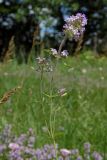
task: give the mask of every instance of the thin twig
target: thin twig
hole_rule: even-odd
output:
[[[63,47],[64,46],[67,39],[67,36],[65,36],[60,45],[58,50],[58,54],[60,54]]]

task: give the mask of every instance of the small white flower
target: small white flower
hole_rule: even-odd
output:
[[[101,67],[99,67],[99,71],[102,71],[104,69]]]
[[[84,74],[88,71],[86,69],[82,69],[82,73]]]
[[[53,56],[57,56],[58,53],[56,49],[52,48],[51,47],[51,51]]]
[[[102,75],[101,80],[104,80],[104,77]]]

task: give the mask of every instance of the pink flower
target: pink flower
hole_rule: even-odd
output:
[[[70,155],[71,153],[69,150],[65,149],[61,149],[60,152],[63,157],[66,157]]]
[[[15,150],[19,149],[19,145],[16,143],[10,143],[9,146],[10,149]]]

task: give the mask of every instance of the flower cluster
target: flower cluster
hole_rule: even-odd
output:
[[[35,148],[36,137],[35,137],[32,129],[28,129],[30,130],[25,134],[22,134],[18,137],[12,135],[11,130],[11,126],[9,125],[7,125],[4,130],[0,133],[0,160],[8,159],[9,160],[72,160],[84,160],[82,159],[89,160],[87,159],[94,160],[103,160],[102,156],[97,152],[95,151],[91,153],[91,147],[90,143],[85,143],[84,146],[84,154],[80,155],[79,150],[77,149],[69,149],[69,150],[65,148],[61,149],[59,149],[57,144],[51,145],[46,144],[41,148]]]
[[[51,51],[52,55],[58,58],[63,57],[67,57],[69,54],[67,50],[63,50],[59,55],[58,52],[56,49],[52,48],[51,47]]]
[[[67,50],[63,50],[62,52],[63,45],[64,46],[67,39],[73,39],[73,37],[76,41],[79,40],[79,37],[82,37],[84,30],[85,32],[85,27],[87,24],[87,19],[85,15],[80,13],[77,13],[74,17],[74,15],[67,18],[65,21],[66,22],[64,26],[63,27],[65,35],[65,36],[60,45],[58,51],[55,49],[51,48],[51,51],[52,55],[58,58],[62,57],[66,57],[68,56],[68,52]]]
[[[37,57],[36,60],[37,60],[38,68],[37,67],[36,71],[41,71],[44,72],[42,71],[48,72],[52,72],[53,70],[53,69],[49,62],[46,58],[42,57]]]
[[[85,26],[87,25],[87,19],[85,15],[80,13],[77,13],[74,17],[74,15],[67,18],[65,21],[66,22],[64,26],[63,25],[65,35],[69,38],[72,39],[73,37],[76,41],[80,36],[81,35],[82,35],[85,30]]]

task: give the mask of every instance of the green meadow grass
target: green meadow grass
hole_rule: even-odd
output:
[[[69,57],[69,58],[60,60],[54,73],[49,73],[45,73],[41,83],[40,77],[40,73],[36,72],[36,64],[32,63],[32,64],[18,66],[16,62],[12,61],[5,64],[0,64],[0,97],[2,98],[3,94],[15,87],[21,86],[21,89],[17,91],[14,95],[12,95],[8,101],[0,106],[0,125],[1,129],[6,124],[12,124],[14,133],[19,134],[25,132],[30,128],[33,128],[37,137],[37,145],[40,146],[47,143],[58,143],[60,147],[73,148],[81,148],[84,142],[88,141],[92,144],[93,148],[100,152],[107,152],[107,58],[95,58],[89,53],[76,57]],[[62,97],[58,95],[57,90],[61,88],[66,88],[67,94]],[[51,78],[52,74],[53,74],[53,79],[51,84]]]

